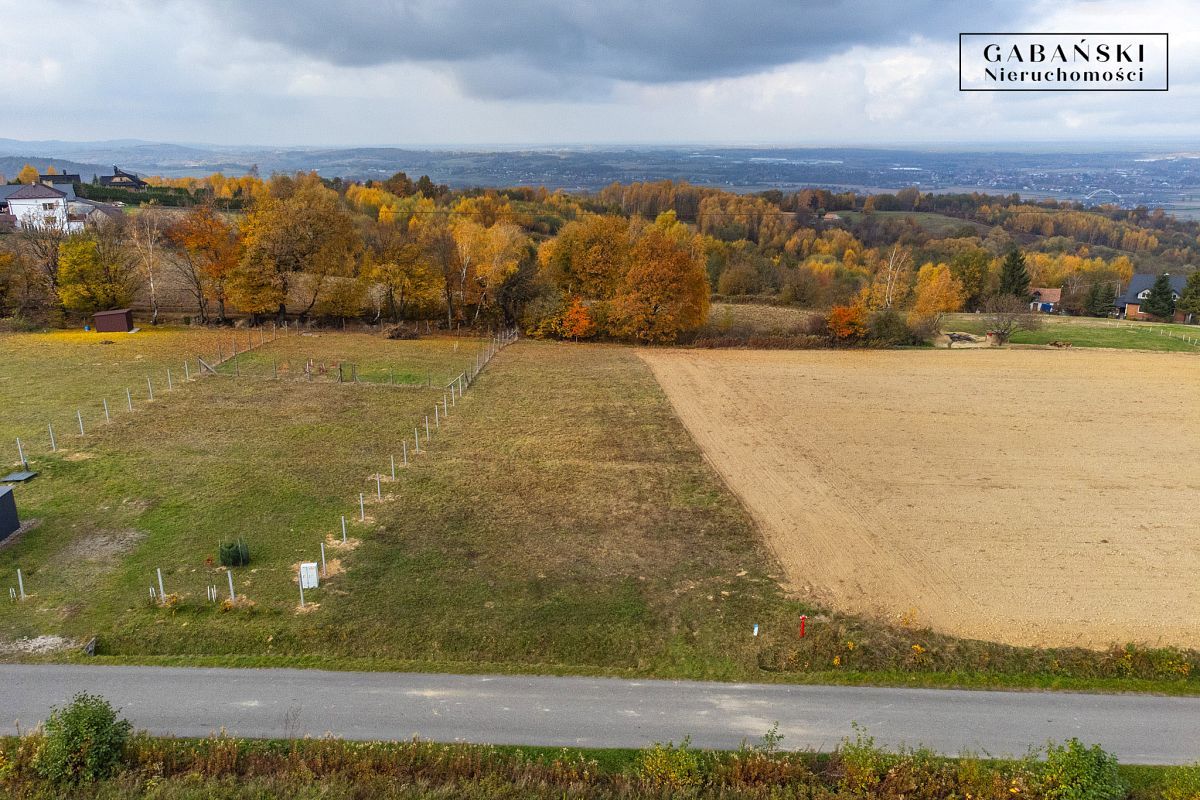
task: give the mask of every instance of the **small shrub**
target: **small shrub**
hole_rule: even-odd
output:
[[[244,541],[239,539],[237,542],[229,543],[222,543],[219,547],[219,558],[221,566],[230,567],[236,567],[245,566],[250,563],[250,556],[248,548]]]
[[[685,738],[678,747],[669,741],[666,745],[656,743],[642,754],[639,766],[639,775],[650,784],[661,787],[679,788],[699,786],[702,780],[702,773],[699,754],[690,748],[690,738]]]
[[[106,700],[98,696],[82,693],[77,695],[65,709],[54,709],[44,727],[44,742],[36,761],[37,771],[45,778],[58,783],[70,784],[94,781],[108,777],[121,761],[131,732],[131,723],[118,717],[117,713]]]
[[[1043,796],[1047,800],[1118,800],[1126,796],[1126,788],[1120,777],[1116,758],[1097,745],[1087,748],[1077,739],[1073,738],[1061,745],[1048,744],[1045,760],[1037,771],[1038,782]]]
[[[868,338],[877,343],[894,346],[914,344],[918,340],[906,323],[902,315],[893,309],[884,309],[871,315],[868,324]]]

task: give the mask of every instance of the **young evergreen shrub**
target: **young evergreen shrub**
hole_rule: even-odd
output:
[[[244,541],[239,539],[237,542],[225,543],[220,544],[219,549],[219,558],[221,566],[230,567],[247,566],[250,562],[250,556],[248,547]]]
[[[36,770],[45,778],[60,784],[70,784],[94,781],[109,777],[121,761],[131,732],[131,723],[117,717],[117,713],[103,697],[79,693],[65,709],[54,709],[44,727],[44,744],[37,757]]]

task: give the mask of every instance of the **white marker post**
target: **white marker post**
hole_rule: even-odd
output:
[[[360,521],[365,521],[365,498],[363,493],[360,493]]]
[[[344,544],[347,540],[346,531],[346,519],[343,514],[341,517],[341,523],[342,541]]]
[[[77,417],[80,433],[81,436],[85,435],[84,424],[82,418],[81,413],[77,408]]]
[[[165,592],[163,586],[163,581],[162,577],[161,568],[156,568],[159,590],[159,597],[165,600]]]
[[[131,413],[133,411],[133,407],[131,397],[131,393],[128,387],[126,390],[127,398],[127,403],[128,409]]]
[[[168,368],[166,371],[167,376],[168,388],[169,391],[173,390],[173,384],[171,370]]]
[[[377,472],[376,476],[377,488],[377,499],[382,500],[381,481],[381,476]]]
[[[20,567],[17,570],[17,579],[18,583],[19,595],[20,600],[24,601],[26,598],[23,582],[23,578],[22,573]]]
[[[419,431],[416,427],[414,430],[415,452],[418,453],[420,452],[419,443]]]
[[[408,463],[407,452],[407,445],[406,441],[402,441],[402,450],[403,466],[407,467]]]
[[[105,415],[106,423],[111,421],[109,409],[106,399],[102,399],[102,403]]]
[[[52,424],[48,424],[49,435],[51,444],[52,452],[57,452],[56,440],[53,429]]]
[[[396,466],[395,462],[394,455],[390,455],[391,476],[393,483],[396,479]]]
[[[435,427],[440,430],[440,415],[439,406],[435,403],[434,409],[435,413],[434,417],[435,421]]]
[[[322,571],[322,577],[327,577],[326,561],[325,548],[325,543],[321,541],[320,546],[321,557]]]
[[[232,569],[228,569],[227,573],[229,592],[231,602],[236,602],[236,595],[234,589],[232,574]]]
[[[16,443],[18,451],[20,463],[21,463],[23,467],[27,467],[27,462],[24,454],[22,445],[21,441],[19,437],[16,438]]]
[[[300,596],[300,606],[302,609],[305,605],[304,594],[304,585],[303,572],[302,568],[298,572],[298,581]]]
[[[427,443],[431,438],[430,427],[428,415],[426,415],[424,419],[425,423],[426,437]]]
[[[147,380],[148,392],[149,396],[149,400],[153,401],[154,397],[153,393],[153,389],[151,380],[148,376]]]
[[[190,380],[190,371],[189,362],[185,360],[184,364],[185,372],[185,380]]]

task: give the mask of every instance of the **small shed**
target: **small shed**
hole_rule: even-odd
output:
[[[93,316],[96,332],[130,332],[134,329],[132,309],[120,309],[96,312]]]
[[[19,530],[20,524],[12,488],[11,486],[0,486],[0,542]]]

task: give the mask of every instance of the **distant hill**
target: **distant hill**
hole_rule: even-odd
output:
[[[9,181],[15,180],[21,169],[27,164],[31,164],[44,174],[49,166],[53,166],[61,173],[76,173],[80,175],[84,182],[90,182],[93,175],[111,174],[111,165],[104,167],[91,163],[85,163],[59,158],[55,158],[28,156],[0,156],[0,173]]]

